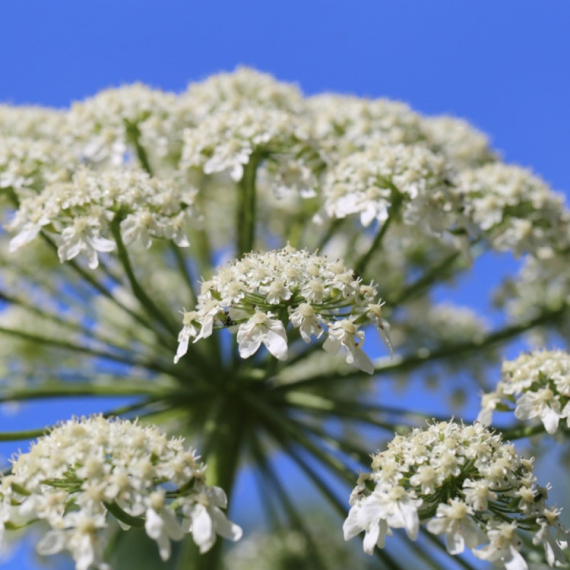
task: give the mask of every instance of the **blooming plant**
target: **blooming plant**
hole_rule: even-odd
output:
[[[363,533],[363,550],[378,557],[372,567],[396,570],[459,564],[466,569],[485,560],[513,570],[567,562],[567,533],[544,485],[533,475],[533,460],[511,442],[546,432],[562,439],[570,426],[570,355],[562,349],[535,351],[503,364],[503,377],[491,390],[503,345],[529,332],[536,344],[568,340],[570,216],[562,197],[528,169],[503,163],[485,136],[460,118],[420,116],[403,103],[327,94],[305,98],[297,87],[241,67],[191,85],[183,94],[167,93],[138,84],[106,90],[63,111],[0,105],[0,188],[5,231],[0,236],[1,403],[80,396],[128,396],[133,403],[89,418],[68,418],[49,428],[0,432],[0,442],[39,438],[28,450],[15,455],[0,478],[0,533],[7,541],[13,529],[39,528],[39,554],[70,553],[78,570],[131,567],[117,545],[126,533],[142,544],[150,540],[165,566],[180,569],[303,567],[325,570],[340,567],[369,568],[356,553],[339,553],[338,535],[350,539]],[[436,302],[433,290],[472,270],[474,260],[490,252],[509,252],[522,261],[520,274],[505,280],[494,296],[506,324],[493,330],[472,308]],[[374,392],[377,382],[391,379],[435,384],[455,407],[485,387],[480,415],[466,409],[463,422],[414,410],[414,399],[395,409]],[[258,488],[276,534],[254,534],[223,556],[223,538],[239,541],[243,530],[226,515],[238,472],[253,465]],[[273,458],[285,453],[340,515],[339,524],[314,527],[292,499]],[[515,425],[500,430],[487,427],[497,411],[514,411]],[[347,488],[344,498],[329,483],[331,475]],[[371,444],[362,426],[379,431]]]

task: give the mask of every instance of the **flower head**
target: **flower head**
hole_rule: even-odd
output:
[[[497,385],[496,390],[484,395],[479,419],[487,424],[491,421],[492,414],[495,409],[508,409],[510,403],[515,403],[515,416],[521,421],[537,418],[542,422],[547,432],[551,434],[556,433],[561,419],[565,419],[570,428],[570,354],[560,350],[548,351],[544,350],[522,355],[512,361],[504,361],[502,369],[502,379]]]
[[[365,531],[364,551],[371,554],[375,546],[383,547],[385,539],[393,528],[405,528],[409,537],[415,540],[420,523],[425,523],[428,531],[437,534],[445,534],[448,553],[461,554],[467,546],[479,559],[500,561],[508,568],[527,569],[519,550],[521,543],[517,529],[544,530],[535,543],[544,543],[547,554],[565,546],[564,537],[552,538],[551,529],[559,530],[558,511],[549,511],[532,472],[532,462],[519,457],[512,446],[479,424],[469,425],[441,422],[431,424],[425,429],[415,429],[409,434],[395,437],[386,450],[373,455],[371,475],[362,474],[350,498],[351,509],[344,525],[345,540]],[[545,508],[551,515],[546,517]],[[522,560],[524,565],[515,566]]]
[[[288,338],[286,330],[289,323],[298,331],[305,342],[310,342],[312,336],[321,337],[326,332],[325,350],[335,355],[343,347],[347,353],[347,361],[370,373],[374,368],[369,358],[362,350],[364,335],[363,326],[373,324],[388,342],[388,323],[381,317],[381,305],[375,298],[375,287],[365,285],[339,260],[331,261],[327,258],[288,246],[281,250],[249,254],[217,272],[211,281],[204,282],[195,311],[185,314],[175,362],[186,352],[189,338],[195,336],[195,341],[211,336],[214,326],[218,328],[238,326],[237,338],[241,357],[251,357],[263,343],[275,357],[281,360],[286,360]]]
[[[146,248],[150,247],[153,237],[171,239],[180,247],[189,245],[184,230],[185,221],[198,218],[194,208],[195,189],[181,189],[175,182],[151,177],[143,171],[133,170],[112,170],[99,173],[84,169],[77,171],[71,182],[50,185],[39,194],[24,199],[8,228],[18,234],[11,240],[11,251],[15,250],[33,240],[43,228],[55,234],[59,246],[58,251],[61,261],[72,259],[82,252],[88,257],[90,267],[95,268],[98,264],[97,252],[107,252],[115,249],[115,242],[105,237],[111,233],[110,225],[120,219],[120,232],[125,245],[139,240]]]
[[[21,454],[13,460],[11,474],[0,479],[0,526],[18,516],[47,521],[51,529],[38,543],[38,551],[43,554],[52,554],[68,549],[75,560],[77,570],[86,570],[91,566],[103,565],[102,559],[109,513],[113,514],[125,526],[136,524],[144,527],[149,537],[156,540],[163,561],[170,557],[170,540],[181,540],[185,533],[191,533],[202,552],[212,547],[217,534],[235,540],[241,538],[241,529],[226,519],[221,509],[227,506],[224,493],[220,488],[207,486],[204,481],[205,466],[199,462],[195,451],[184,448],[182,439],[169,439],[155,428],[126,420],[109,420],[97,416],[66,421],[36,442],[28,453]]]

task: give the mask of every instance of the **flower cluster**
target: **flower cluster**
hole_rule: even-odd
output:
[[[33,240],[42,229],[55,234],[58,244],[58,254],[62,262],[83,253],[87,256],[91,268],[98,267],[98,252],[108,252],[115,249],[115,242],[105,237],[111,230],[111,224],[119,222],[121,238],[126,245],[139,240],[146,248],[150,247],[152,237],[171,239],[180,247],[189,246],[185,231],[185,225],[188,219],[198,217],[193,207],[196,190],[180,188],[172,181],[150,177],[146,172],[134,170],[110,170],[99,173],[87,170],[78,170],[71,183],[52,184],[38,195],[23,200],[8,229],[17,233],[10,244],[11,252]]]
[[[434,230],[448,229],[453,221],[449,218],[458,210],[453,207],[453,196],[447,179],[448,175],[444,158],[434,154],[422,146],[400,145],[375,145],[362,152],[352,154],[342,160],[327,173],[323,186],[324,202],[324,214],[330,217],[340,218],[359,213],[362,225],[367,226],[376,220],[383,224],[396,205],[402,203],[403,219],[405,223],[413,224],[421,223]],[[317,221],[323,216],[319,215]]]
[[[285,170],[282,178],[286,180],[292,177],[302,183],[304,178],[310,179],[306,166],[300,157],[304,154],[314,155],[309,146],[307,128],[303,121],[288,113],[278,110],[254,106],[234,111],[217,112],[206,118],[195,128],[185,130],[184,135],[184,146],[182,151],[181,168],[201,168],[205,174],[229,171],[231,178],[238,183],[242,179],[245,165],[249,163],[255,152],[258,161],[270,157],[279,165],[277,171]]]
[[[28,453],[21,454],[13,460],[11,474],[0,478],[0,528],[18,526],[39,519],[47,522],[51,528],[38,543],[38,552],[48,555],[67,550],[75,560],[77,570],[86,570],[92,566],[105,568],[102,558],[105,543],[104,530],[108,525],[109,512],[115,516],[125,529],[134,525],[144,527],[148,536],[157,542],[161,558],[165,560],[171,556],[170,540],[181,540],[185,533],[191,533],[202,553],[213,547],[217,534],[235,541],[241,537],[241,529],[229,521],[221,509],[228,505],[223,489],[206,485],[204,479],[205,466],[199,462],[195,452],[184,448],[182,439],[169,439],[154,427],[144,427],[135,422],[105,419],[97,416],[88,419],[72,420],[64,423],[39,440]]]
[[[79,163],[75,156],[64,147],[53,140],[35,140],[30,138],[8,137],[0,136],[0,189],[12,189],[19,198],[41,191],[47,184],[69,180],[73,171],[78,168]]]
[[[443,116],[425,118],[422,125],[429,147],[436,152],[443,154],[456,170],[479,167],[497,159],[496,155],[490,148],[488,137],[474,128],[466,121],[452,117]]]
[[[301,92],[296,86],[278,81],[273,76],[245,67],[239,67],[233,72],[229,73],[225,72],[210,76],[204,81],[190,84],[186,93],[181,94],[182,103],[193,115],[195,125],[214,113],[236,111],[246,108],[254,107],[278,110],[294,113],[300,113],[303,108],[303,101]]]
[[[494,163],[475,169],[462,171],[455,180],[457,186],[456,190],[464,199],[467,216],[479,231],[483,232],[493,247],[501,251],[510,250],[517,254],[527,251],[538,257],[550,257],[556,249],[568,247],[568,223],[570,216],[564,205],[564,198],[550,189],[546,183],[526,169],[520,167]]]
[[[195,336],[195,341],[210,336],[214,327],[238,327],[237,338],[241,358],[249,358],[264,344],[271,354],[280,360],[286,360],[288,355],[288,340],[286,329],[290,322],[307,344],[313,335],[319,338],[327,331],[327,337],[322,348],[335,355],[343,348],[347,351],[347,362],[354,363],[362,370],[373,374],[374,366],[362,348],[364,337],[363,325],[375,325],[383,339],[388,343],[388,325],[381,315],[381,305],[375,298],[376,294],[374,285],[363,285],[360,279],[339,260],[331,261],[326,258],[288,246],[283,249],[269,252],[247,254],[240,260],[218,271],[211,281],[204,281],[196,310],[184,313],[184,326],[179,337],[179,346],[175,362],[186,353],[190,338]]]
[[[490,424],[494,410],[510,410],[509,404],[516,404],[515,413],[516,418],[522,421],[537,418],[542,422],[547,432],[551,434],[556,433],[561,419],[565,419],[570,428],[570,354],[560,350],[549,351],[545,350],[521,355],[513,361],[504,361],[502,368],[502,380],[498,383],[495,391],[483,395],[482,408],[478,419],[486,425]]]
[[[65,112],[58,110],[44,107],[26,106],[16,106],[0,104],[0,136],[6,136],[26,138],[58,140],[61,134],[67,119]]]
[[[180,119],[177,113],[179,106],[178,99],[174,94],[152,89],[144,85],[136,84],[105,90],[93,97],[73,104],[67,117],[67,135],[77,148],[80,155],[86,160],[94,164],[108,163],[115,166],[131,161],[136,151],[136,145],[140,138],[145,140],[145,147],[154,151],[168,144],[169,133],[176,133],[176,119]]]
[[[510,570],[527,570],[527,565],[519,550],[523,542],[516,531],[534,531],[533,544],[544,544],[548,565],[565,561],[566,534],[558,519],[560,511],[545,504],[547,489],[538,486],[532,471],[532,461],[519,457],[512,445],[503,443],[500,436],[489,431],[480,424],[469,425],[442,422],[430,424],[426,429],[415,429],[407,435],[397,436],[388,445],[388,449],[373,456],[371,474],[362,474],[350,498],[351,509],[343,527],[346,541],[364,531],[364,550],[371,554],[375,546],[384,547],[385,537],[392,535],[392,529],[404,528],[412,541],[417,538],[420,524],[426,524],[428,532],[445,535],[448,553],[461,554],[467,545],[479,559],[503,564]]]
[[[421,117],[413,111],[404,103],[382,99],[371,100],[355,97],[325,94],[308,98],[306,102],[311,122],[311,133],[319,143],[327,163],[334,164],[341,158],[379,143],[390,145],[403,144],[413,144],[423,139]]]

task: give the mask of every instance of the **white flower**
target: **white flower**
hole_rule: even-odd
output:
[[[313,308],[309,303],[302,303],[290,314],[289,318],[292,324],[299,329],[302,339],[307,343],[309,343],[313,334],[319,338],[323,334],[324,330],[321,324],[322,320],[317,317]]]
[[[92,565],[100,568],[107,567],[101,562],[102,550],[102,540],[98,533],[106,525],[103,515],[92,516],[81,512],[71,512],[63,518],[64,530],[51,530],[40,540],[37,546],[38,553],[44,555],[52,555],[65,550],[69,550],[76,564],[76,570],[88,570]]]
[[[536,351],[530,354],[523,354],[513,361],[504,361],[502,369],[502,379],[498,384],[495,391],[482,395],[482,409],[478,418],[487,424],[491,422],[492,413],[496,408],[509,409],[508,405],[515,401],[515,417],[523,421],[539,417],[548,433],[552,434],[557,431],[560,419],[566,419],[570,426],[570,354],[556,349],[555,351]]]
[[[219,269],[210,280],[204,281],[190,322],[185,315],[175,362],[187,351],[190,337],[196,342],[211,335],[215,328],[229,328],[232,332],[237,328],[241,358],[253,355],[263,343],[277,359],[287,359],[287,322],[299,330],[302,339],[309,343],[313,334],[319,339],[327,326],[329,334],[324,349],[335,354],[343,347],[347,349],[347,361],[371,373],[374,367],[361,347],[365,334],[358,328],[362,325],[374,324],[389,347],[388,324],[381,316],[381,302],[374,303],[377,289],[373,284],[365,285],[346,266],[342,260],[331,260],[288,245],[281,250],[246,254],[239,260]]]
[[[536,417],[540,418],[545,427],[546,431],[551,434],[555,433],[558,428],[560,416],[560,404],[552,390],[549,388],[542,388],[535,392],[527,391],[517,402],[517,406],[515,412],[515,416],[522,421]]]
[[[490,544],[474,551],[475,556],[480,559],[492,562],[501,561],[507,570],[528,570],[528,566],[518,550],[522,545],[522,541],[518,536],[515,531],[517,527],[516,523],[501,523],[495,528],[488,530],[487,534],[490,540]]]
[[[198,462],[195,452],[184,448],[182,438],[168,439],[153,426],[144,426],[125,420],[109,420],[97,417],[66,422],[53,429],[50,434],[39,439],[30,452],[19,455],[13,462],[11,475],[0,479],[0,529],[7,522],[18,523],[39,519],[47,522],[51,528],[39,543],[38,550],[45,555],[66,550],[70,551],[79,570],[86,570],[92,566],[105,567],[101,557],[105,546],[108,511],[113,514],[125,531],[132,522],[125,516],[142,517],[147,534],[157,542],[161,558],[166,561],[170,556],[172,540],[181,540],[185,532],[195,533],[202,552],[214,544],[217,535],[228,536],[234,540],[241,536],[241,529],[226,519],[220,508],[227,506],[225,495],[221,489],[204,485],[204,466]],[[206,540],[204,536],[204,524],[196,521],[204,507],[209,523]],[[9,510],[4,507],[7,495],[21,503]],[[15,493],[12,488],[22,490]]]
[[[148,536],[157,542],[161,559],[166,562],[170,557],[171,551],[170,540],[178,541],[182,539],[184,534],[181,526],[172,510],[165,508],[164,498],[164,494],[160,492],[152,492],[149,497],[150,506],[146,512],[145,530]]]
[[[218,535],[235,542],[240,539],[243,533],[241,528],[227,519],[221,509],[227,507],[227,498],[223,490],[217,487],[211,487],[204,490],[197,498],[197,502],[182,501],[182,510],[186,518],[187,532],[191,532],[194,540],[202,553],[208,551],[213,545]]]
[[[95,269],[98,265],[98,259],[97,252],[109,252],[114,250],[116,246],[114,242],[100,236],[100,224],[98,220],[91,218],[76,218],[72,226],[65,228],[62,232],[59,241],[58,253],[61,263],[74,258],[82,252],[87,256],[90,269]]]
[[[420,520],[427,525],[427,530],[435,534],[445,534],[448,552],[454,555],[462,553],[467,546],[480,559],[503,562],[508,568],[521,570],[526,567],[518,549],[522,542],[515,533],[518,521],[535,533],[535,544],[543,543],[549,560],[555,560],[567,540],[558,519],[559,511],[545,507],[546,494],[541,491],[532,473],[532,461],[519,458],[512,444],[503,444],[501,438],[477,423],[473,425],[460,425],[449,422],[439,422],[394,438],[385,449],[372,456],[372,474],[361,474],[350,499],[351,509],[344,526],[346,540],[365,530],[364,551],[370,554],[377,543],[382,548],[390,528],[405,528],[410,538],[416,540]],[[553,528],[559,532],[555,540],[549,533]],[[513,524],[504,524],[505,515],[511,519]]]
[[[474,513],[469,506],[459,500],[454,499],[448,504],[439,504],[437,509],[436,518],[431,519],[427,525],[427,530],[435,534],[445,533],[446,537],[446,544],[448,552],[453,555],[463,553],[466,544],[468,548],[473,549],[486,541],[486,536],[469,516]]]
[[[362,345],[364,341],[364,332],[359,330],[357,325],[354,324],[354,318],[338,321],[329,326],[328,335],[323,347],[328,352],[333,355],[337,355],[342,346],[346,351],[346,361],[349,363],[354,363],[362,370],[370,374],[374,374],[374,366],[371,360],[362,349]]]
[[[281,360],[287,360],[287,337],[283,324],[280,320],[271,318],[274,314],[258,311],[245,323],[240,326],[237,334],[240,356],[243,358],[247,358],[253,355],[263,343],[272,355]]]

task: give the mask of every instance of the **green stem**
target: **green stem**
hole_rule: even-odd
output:
[[[390,208],[388,217],[381,227],[374,240],[367,252],[359,259],[355,265],[354,270],[357,275],[362,275],[365,271],[373,255],[379,248],[384,237],[393,221],[397,217],[402,201],[402,197],[397,193]]]
[[[93,288],[113,302],[118,307],[128,314],[138,322],[150,330],[156,332],[149,321],[145,319],[140,315],[122,303],[104,286],[100,283],[88,272],[84,269],[73,259],[66,261],[66,266],[73,268],[78,275]],[[55,244],[49,237],[42,233],[42,236],[46,242],[53,250],[57,252],[57,247]],[[164,345],[164,341],[160,335],[156,335],[160,343]]]
[[[308,556],[311,566],[317,570],[326,570],[320,554],[312,536],[309,530],[305,525],[302,517],[298,512],[276,473],[267,460],[266,457],[256,436],[252,433],[251,439],[252,449],[260,469],[273,488],[290,520],[292,527],[300,532],[307,539],[308,549]]]
[[[140,130],[137,124],[125,120],[125,123],[127,138],[135,148],[135,151],[142,168],[151,176],[153,176],[153,171],[149,161],[147,153],[144,147],[140,143]]]
[[[143,528],[145,525],[145,519],[140,517],[135,517],[131,515],[126,512],[118,505],[114,502],[111,503],[107,502],[102,502],[107,510],[120,521],[132,527]]]
[[[243,397],[250,406],[271,425],[296,441],[308,450],[322,462],[326,465],[343,480],[351,484],[354,482],[355,474],[349,469],[339,460],[323,450],[312,441],[302,429],[298,427],[296,423],[284,416],[281,410],[277,410],[273,407],[252,393],[244,393]]]
[[[393,359],[389,364],[380,365],[375,368],[375,374],[381,375],[413,369],[427,363],[445,359],[445,358],[462,356],[478,350],[506,342],[536,327],[545,325],[559,320],[567,314],[568,310],[566,305],[554,311],[546,312],[531,320],[515,325],[510,325],[487,335],[477,342],[472,341],[448,346],[428,353],[419,353]],[[284,384],[277,384],[273,390],[280,391],[296,390],[333,382],[351,380],[369,380],[371,376],[356,369],[343,374],[331,375],[320,375],[304,379],[297,382]]]
[[[194,307],[197,303],[197,295],[194,286],[193,280],[190,271],[190,269],[187,263],[184,255],[181,250],[174,242],[170,242],[171,250],[173,251],[178,268],[183,279],[187,286],[187,288],[191,298],[191,302]]]
[[[117,215],[111,224],[111,230],[117,245],[118,256],[125,271],[133,292],[149,316],[160,324],[171,334],[176,338],[178,333],[176,326],[165,314],[163,310],[159,309],[139,283],[134,272],[127,250],[122,239],[120,227],[121,216]]]
[[[92,349],[88,347],[74,344],[70,342],[49,338],[43,337],[22,331],[0,327],[0,334],[5,334],[9,335],[43,345],[83,354],[125,364],[136,367],[143,367],[156,372],[161,372],[170,375],[174,374],[172,368],[162,365],[157,362],[138,361],[127,357],[100,350]]]
[[[511,441],[525,438],[544,433],[546,431],[544,426],[542,423],[534,425],[526,426],[528,425],[516,426],[516,427],[503,430],[499,428],[495,428],[495,432],[496,431],[500,433],[504,441]]]
[[[207,451],[208,469],[206,473],[208,484],[215,485],[224,489],[230,499],[232,489],[239,464],[244,434],[247,430],[246,418],[243,413],[243,409],[234,398],[226,397],[220,404],[220,410],[215,414],[219,419],[215,429],[215,436]],[[222,567],[222,560],[223,542],[222,538],[218,537],[214,546],[210,551],[202,555],[198,554],[197,549],[192,549],[187,568],[193,570],[216,570]]]
[[[254,152],[250,157],[248,164],[244,166],[243,178],[238,182],[238,198],[236,226],[238,232],[237,239],[237,257],[239,258],[253,250],[255,241],[256,211],[257,192],[256,187],[256,181],[257,169],[263,157],[259,152]]]
[[[391,307],[400,305],[410,299],[424,291],[429,287],[436,282],[442,281],[451,276],[448,273],[462,253],[461,251],[455,251],[446,257],[438,264],[414,282],[408,285],[395,297],[386,301],[386,305]]]
[[[121,351],[125,351],[125,348],[115,344],[113,340],[106,337],[87,328],[82,327],[80,323],[66,320],[59,315],[46,311],[26,301],[10,295],[0,292],[0,300],[20,307],[46,320],[68,329],[96,341],[106,345],[110,348]]]
[[[16,389],[9,391],[0,392],[0,403],[28,400],[45,399],[65,397],[95,396],[99,397],[148,396],[156,397],[158,399],[169,397],[171,393],[169,390],[159,387],[155,384],[148,382],[142,383],[130,383],[122,381],[117,381],[112,384],[107,385],[93,384],[82,384],[54,386],[45,385],[40,388],[24,389]]]
[[[8,432],[0,433],[0,442],[18,441],[23,440],[35,439],[49,433],[52,428],[45,428],[43,429],[31,430],[15,432]]]

